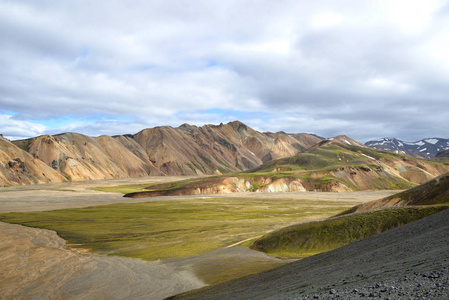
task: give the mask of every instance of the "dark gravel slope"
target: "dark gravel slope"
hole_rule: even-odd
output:
[[[344,299],[374,298],[389,299],[413,299],[417,298],[434,299],[449,299],[449,209],[439,213],[332,251],[313,256],[270,271],[242,279],[229,282],[182,296],[182,299],[333,299],[339,298]]]

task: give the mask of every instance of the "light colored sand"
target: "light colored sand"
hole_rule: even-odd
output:
[[[117,257],[108,257],[81,253],[64,248],[65,241],[57,236],[55,232],[48,230],[30,228],[12,224],[0,223],[0,299],[162,299],[177,293],[205,286],[190,271],[177,272],[172,268],[159,262],[145,262],[140,260]]]
[[[154,183],[161,183],[184,179],[189,177],[147,177],[143,178],[138,178],[116,179],[74,182],[8,187],[6,188],[0,188],[0,213],[14,212],[41,211],[71,208],[77,208],[100,205],[104,205],[123,202],[129,203],[133,203],[153,201],[162,201],[172,199],[181,199],[204,198],[208,196],[180,196],[164,197],[142,198],[125,198],[120,194],[103,192],[91,190],[89,188],[104,186],[112,186],[129,184]],[[356,205],[368,201],[377,199],[391,195],[399,191],[368,191],[364,192],[332,193],[308,192],[280,193],[241,193],[213,195],[213,197],[246,197],[279,199],[279,198],[296,200],[307,199],[318,201],[344,201],[352,205]]]
[[[114,193],[109,193],[91,190],[89,189],[95,187],[124,185],[128,184],[155,183],[159,183],[189,178],[187,177],[146,177],[144,178],[110,179],[106,180],[85,181],[35,185],[19,186],[0,188],[0,213],[14,212],[41,211],[71,208],[77,208],[100,205],[104,205],[122,202],[134,203],[150,201],[146,198],[140,199],[134,199],[124,198],[122,194]]]

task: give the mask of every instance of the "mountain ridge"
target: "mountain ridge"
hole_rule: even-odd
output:
[[[144,129],[134,134],[91,137],[82,134],[70,132],[53,135],[44,135],[33,138],[8,142],[18,148],[17,153],[22,151],[31,155],[33,160],[39,160],[63,177],[52,181],[71,180],[86,180],[116,178],[173,175],[209,175],[236,172],[255,167],[267,161],[296,154],[322,140],[314,135],[304,133],[292,134],[281,132],[259,132],[239,121],[234,121],[226,124],[195,126],[184,123],[180,127],[162,126]],[[13,174],[5,175],[0,185],[5,186],[22,183]],[[0,161],[5,167],[12,158],[5,157]],[[27,184],[34,181],[27,180]]]

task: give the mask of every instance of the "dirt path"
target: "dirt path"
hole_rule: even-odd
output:
[[[109,257],[79,253],[65,248],[65,241],[57,236],[55,232],[48,230],[30,228],[19,225],[0,223],[0,299],[125,299],[162,299],[177,293],[204,286],[204,284],[191,273],[185,271],[181,273],[168,266],[155,262],[145,262],[140,260],[117,257]]]
[[[239,245],[243,243],[253,239],[257,239],[263,236],[261,235],[253,237],[252,237],[238,242],[231,245],[226,246],[225,248],[231,248]]]

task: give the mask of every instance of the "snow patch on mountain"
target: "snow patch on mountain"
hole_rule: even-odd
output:
[[[435,146],[436,142],[437,144],[439,140],[434,138],[432,139],[425,139],[424,141],[428,143],[434,144]]]
[[[362,155],[373,160],[377,160],[376,159],[363,153],[361,153]]]
[[[440,151],[444,150],[449,149],[449,139],[435,138],[427,138],[414,142],[407,142],[399,140],[395,138],[384,138],[382,139],[378,139],[367,142],[365,145],[373,148],[379,150],[390,151],[395,153],[402,154],[419,158],[430,159],[434,158]]]

